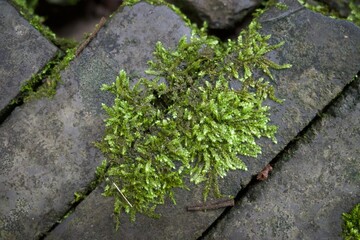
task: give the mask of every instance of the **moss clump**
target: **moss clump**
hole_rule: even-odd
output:
[[[347,21],[348,20],[352,22],[358,26],[360,26],[360,6],[359,4],[355,4],[355,1],[351,1],[349,5],[351,11],[350,15],[347,17]]]
[[[14,2],[19,6],[23,8],[28,10],[29,12],[33,14],[35,9],[38,4],[38,0],[13,0],[13,2]]]
[[[58,84],[61,80],[60,72],[65,69],[74,58],[75,56],[76,48],[66,50],[66,54],[61,55],[59,54],[51,61],[49,61],[43,69],[38,73],[32,76],[30,80],[26,81],[21,87],[20,91],[23,95],[25,101],[29,101],[34,99],[38,99],[44,97],[50,97],[54,96],[56,92],[56,88]]]
[[[185,184],[185,178],[196,184],[203,184],[204,202],[211,193],[217,197],[222,196],[218,184],[218,179],[225,177],[229,170],[246,170],[246,166],[239,156],[257,157],[261,152],[261,148],[255,141],[261,137],[271,138],[275,142],[276,126],[270,124],[269,107],[263,105],[263,101],[268,98],[279,101],[274,94],[274,88],[264,79],[273,80],[271,69],[279,69],[290,68],[289,64],[279,65],[267,59],[265,54],[281,46],[283,42],[273,45],[269,45],[270,34],[265,36],[259,33],[261,27],[256,18],[246,30],[242,31],[237,40],[229,40],[223,44],[217,38],[206,35],[206,27],[194,30],[190,38],[184,36],[179,42],[175,50],[167,49],[159,42],[155,45],[154,60],[149,61],[148,78],[140,78],[134,86],[123,69],[112,85],[103,85],[102,90],[112,93],[115,97],[113,106],[102,105],[109,117],[105,120],[106,130],[103,140],[97,144],[106,157],[97,174],[107,180],[104,195],[115,197],[115,213],[118,218],[123,211],[130,214],[131,220],[135,220],[136,213],[142,213],[154,217],[159,216],[154,212],[157,206],[164,203],[167,196],[175,203],[174,188],[188,188]],[[263,78],[254,77],[262,74]]]
[[[350,14],[346,17],[345,18],[340,16],[340,13],[333,9],[330,9],[329,6],[323,3],[315,1],[309,0],[298,0],[298,3],[299,2],[307,8],[311,10],[322,14],[333,18],[344,19],[345,19],[352,22],[357,25],[360,26],[360,8],[359,4],[355,3],[355,0],[351,0],[348,4],[348,8],[350,9]]]
[[[311,0],[298,0],[299,4],[300,3],[307,8],[315,12],[321,13],[321,14],[332,17],[336,18],[340,15],[336,12],[330,9],[329,6],[323,3]]]
[[[360,203],[359,203],[348,213],[344,213],[342,214],[343,224],[343,231],[342,235],[345,240],[359,240],[360,238]]]

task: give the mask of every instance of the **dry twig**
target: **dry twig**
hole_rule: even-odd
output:
[[[104,24],[105,24],[106,20],[105,16],[100,19],[100,21],[96,26],[94,30],[89,36],[87,39],[82,42],[76,51],[76,58],[84,49],[96,35]]]

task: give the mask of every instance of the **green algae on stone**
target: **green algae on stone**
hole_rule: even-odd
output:
[[[328,5],[327,5],[323,3],[311,0],[298,0],[299,4],[300,3],[307,8],[315,12],[317,12],[327,16],[330,16],[335,18],[339,15],[329,9]]]
[[[360,239],[360,203],[359,203],[348,213],[343,213],[342,216],[343,222],[343,238],[346,240],[356,240]]]
[[[142,78],[132,87],[128,76],[123,69],[112,85],[103,85],[102,90],[112,93],[116,97],[113,106],[102,105],[108,116],[105,122],[106,127],[104,139],[96,144],[106,157],[97,174],[107,181],[104,196],[112,196],[115,200],[114,210],[119,224],[120,212],[128,213],[133,222],[137,212],[154,217],[159,217],[154,211],[159,204],[163,204],[168,196],[175,205],[174,188],[188,188],[185,183],[186,178],[196,184],[204,184],[204,202],[211,193],[218,198],[222,195],[218,185],[219,178],[224,178],[229,170],[247,170],[246,166],[238,156],[257,157],[262,151],[256,140],[262,137],[270,138],[275,142],[276,127],[270,124],[269,107],[263,105],[263,101],[269,98],[278,101],[274,94],[275,90],[266,79],[273,81],[271,70],[290,68],[289,64],[279,65],[266,58],[265,54],[280,47],[284,42],[269,46],[270,35],[261,35],[259,31],[261,27],[256,17],[247,29],[241,32],[237,40],[229,40],[223,43],[215,37],[206,35],[206,25],[201,29],[194,29],[190,38],[185,37],[181,38],[175,50],[165,48],[160,41],[156,45],[153,60],[148,62],[149,68],[145,72],[150,78]],[[260,74],[264,77],[254,77]],[[233,83],[239,87],[232,87]]]

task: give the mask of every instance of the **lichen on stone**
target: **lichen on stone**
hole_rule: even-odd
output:
[[[130,214],[131,221],[135,221],[136,212],[155,217],[159,217],[155,212],[157,206],[164,203],[167,196],[176,204],[174,189],[179,188],[190,189],[185,183],[188,178],[193,184],[202,184],[204,201],[211,195],[217,197],[223,196],[218,184],[219,178],[224,178],[230,170],[247,170],[245,163],[241,160],[241,156],[257,157],[261,152],[261,148],[255,141],[263,136],[276,142],[275,135],[277,127],[270,124],[270,108],[262,103],[268,98],[280,102],[275,95],[275,90],[268,80],[275,81],[271,70],[290,68],[290,64],[280,65],[266,58],[266,54],[280,47],[283,42],[273,45],[269,44],[270,35],[264,35],[260,33],[261,26],[256,17],[246,30],[242,31],[236,40],[221,41],[217,38],[206,34],[206,25],[200,29],[194,28],[191,37],[182,36],[175,50],[167,49],[160,41],[156,44],[153,60],[148,62],[147,78],[140,78],[133,87],[133,82],[123,69],[114,83],[109,85],[103,85],[102,90],[112,93],[115,98],[112,106],[102,105],[107,114],[105,135],[101,142],[96,144],[104,154],[105,160],[97,171],[99,177],[106,180],[104,196],[112,196],[115,200],[114,211],[118,221],[121,211]]]

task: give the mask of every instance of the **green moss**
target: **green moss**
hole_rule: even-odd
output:
[[[14,2],[19,6],[23,8],[28,10],[31,14],[33,14],[36,7],[38,3],[38,0],[13,0],[13,2]]]
[[[28,101],[45,97],[50,97],[54,96],[56,92],[56,88],[58,84],[61,80],[60,72],[66,68],[69,64],[71,60],[75,57],[76,48],[67,50],[65,55],[58,54],[53,60],[49,61],[43,69],[38,73],[32,76],[32,78],[24,83],[21,88],[20,91],[24,97],[24,101]]]
[[[75,204],[80,202],[81,201],[85,198],[86,194],[82,192],[75,192],[74,195],[74,199],[71,203],[71,204]]]
[[[355,1],[351,1],[349,5],[350,9],[351,9],[351,13],[350,14],[347,18],[347,20],[351,21],[352,22],[358,26],[360,26],[360,6],[359,4],[355,4]]]
[[[344,222],[343,223],[343,231],[342,235],[345,240],[359,240],[360,238],[360,203],[359,203],[348,213],[343,213],[342,218]]]
[[[281,10],[287,10],[288,8],[288,6],[286,4],[282,3],[275,3],[275,7],[276,7]]]
[[[196,184],[203,184],[204,202],[210,194],[218,197],[222,195],[218,185],[219,178],[224,178],[230,170],[247,170],[241,156],[257,157],[261,152],[261,148],[255,141],[262,137],[270,138],[275,142],[276,126],[270,124],[269,107],[264,105],[263,101],[269,98],[279,102],[269,81],[274,81],[271,70],[290,68],[289,64],[279,65],[269,60],[264,56],[269,52],[282,46],[283,42],[269,46],[270,35],[259,34],[261,27],[256,17],[246,30],[242,31],[237,40],[222,42],[217,38],[206,34],[206,26],[201,29],[194,29],[190,38],[182,37],[175,50],[167,49],[159,41],[156,45],[153,60],[148,62],[147,78],[142,78],[134,85],[123,69],[112,85],[103,85],[102,90],[112,93],[115,98],[113,106],[102,105],[108,116],[105,121],[106,131],[103,140],[97,144],[106,158],[97,172],[99,177],[106,180],[104,195],[114,197],[115,201],[114,209],[118,222],[121,212],[127,212],[134,222],[137,212],[158,218],[154,209],[168,197],[175,203],[174,188],[188,188],[185,184],[185,178]]]
[[[327,5],[323,3],[312,0],[298,0],[299,4],[300,3],[307,8],[315,12],[317,12],[327,16],[338,17],[338,14],[333,11],[331,11]]]
[[[357,25],[360,26],[360,8],[359,4],[355,4],[355,0],[350,0],[349,4],[349,8],[351,12],[347,18],[342,18],[339,13],[334,10],[329,8],[329,6],[323,3],[315,1],[309,0],[298,0],[298,3],[299,2],[307,8],[311,10],[322,14],[333,18],[344,19],[345,19],[352,22]]]

